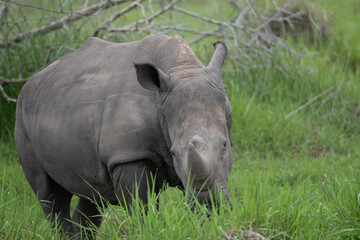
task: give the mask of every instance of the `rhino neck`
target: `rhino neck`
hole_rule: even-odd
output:
[[[161,102],[164,100],[162,99],[159,93],[156,94],[157,108],[157,115],[161,129],[163,135],[166,143],[168,152],[169,152],[169,156],[171,156],[170,151],[172,144],[169,134],[167,123],[162,112]]]
[[[170,150],[172,143],[169,136],[168,127],[161,109],[162,109],[160,105],[161,98],[160,94],[156,94],[157,100],[157,113],[158,119],[162,133],[163,137],[165,141],[166,145],[165,149],[162,149],[162,155],[164,160],[166,164],[167,172],[167,180],[170,186],[173,187],[179,187],[180,189],[184,189],[184,187],[180,179],[177,174],[175,169],[173,159]]]

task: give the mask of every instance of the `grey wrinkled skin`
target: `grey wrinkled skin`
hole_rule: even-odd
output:
[[[22,89],[18,99],[16,114],[15,139],[20,161],[27,179],[38,198],[46,215],[53,223],[56,215],[63,232],[71,235],[90,234],[82,231],[74,224],[70,224],[70,220],[90,227],[89,220],[96,226],[101,224],[98,207],[93,203],[101,201],[99,195],[112,204],[131,205],[131,195],[135,193],[135,182],[138,186],[138,197],[146,203],[148,187],[153,188],[157,194],[165,181],[171,186],[177,186],[192,193],[203,203],[208,203],[211,195],[215,194],[219,188],[226,199],[228,175],[232,166],[232,155],[230,131],[231,127],[231,108],[221,81],[221,68],[227,53],[225,45],[221,42],[214,43],[215,52],[206,68],[198,59],[184,40],[178,36],[152,35],[139,41],[127,43],[110,43],[97,38],[90,38],[77,50],[55,62],[29,79]],[[74,194],[81,198],[71,218],[69,205]]]

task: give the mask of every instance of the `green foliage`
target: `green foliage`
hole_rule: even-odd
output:
[[[99,231],[98,239],[220,239],[224,238],[241,239],[241,231],[249,229],[277,239],[358,239],[360,235],[360,186],[359,135],[360,95],[359,46],[357,35],[360,9],[356,0],[345,2],[330,0],[325,4],[339,19],[329,16],[326,38],[310,44],[304,39],[288,39],[288,43],[302,55],[273,56],[273,64],[265,64],[261,58],[253,60],[262,68],[247,69],[240,67],[241,63],[227,61],[224,70],[224,81],[233,112],[233,127],[232,131],[234,158],[234,164],[229,183],[229,193],[234,209],[230,212],[226,204],[209,217],[203,217],[207,211],[199,205],[197,213],[193,213],[185,203],[183,194],[177,189],[168,189],[158,196],[149,193],[148,215],[144,214],[144,207],[136,200],[133,216],[129,216],[121,206],[111,206],[102,213],[104,221]],[[0,239],[57,239],[59,235],[53,235],[50,223],[45,219],[41,208],[27,182],[19,164],[12,135],[15,116],[15,104],[0,100]],[[40,47],[46,49],[48,39],[43,36],[30,41],[28,46],[34,43],[37,47],[7,49],[5,54],[0,56],[2,75],[16,77],[21,73],[26,78],[46,65],[47,51],[36,51]],[[87,37],[82,33],[75,33],[70,39],[59,31],[53,40],[56,51],[51,51],[51,60],[71,52],[64,47],[68,42],[79,44]],[[193,49],[204,63],[209,60],[213,49],[199,45]],[[14,98],[22,86],[6,86],[6,92]],[[161,207],[156,211],[157,199]]]

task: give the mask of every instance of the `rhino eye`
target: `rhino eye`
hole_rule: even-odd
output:
[[[226,150],[227,146],[227,139],[226,141],[225,137],[221,136],[220,139],[221,148],[222,150]]]
[[[226,149],[227,145],[227,141],[224,141],[222,144],[222,149]]]

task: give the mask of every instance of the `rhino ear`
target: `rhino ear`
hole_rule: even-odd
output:
[[[154,90],[158,91],[163,90],[167,88],[170,77],[159,69],[151,64],[147,63],[133,63],[136,69],[137,79],[140,85],[144,88],[150,90]]]
[[[224,62],[227,55],[227,50],[226,46],[223,42],[219,41],[217,41],[213,43],[214,49],[214,53],[207,67],[209,69],[217,71],[221,71],[221,68]]]

